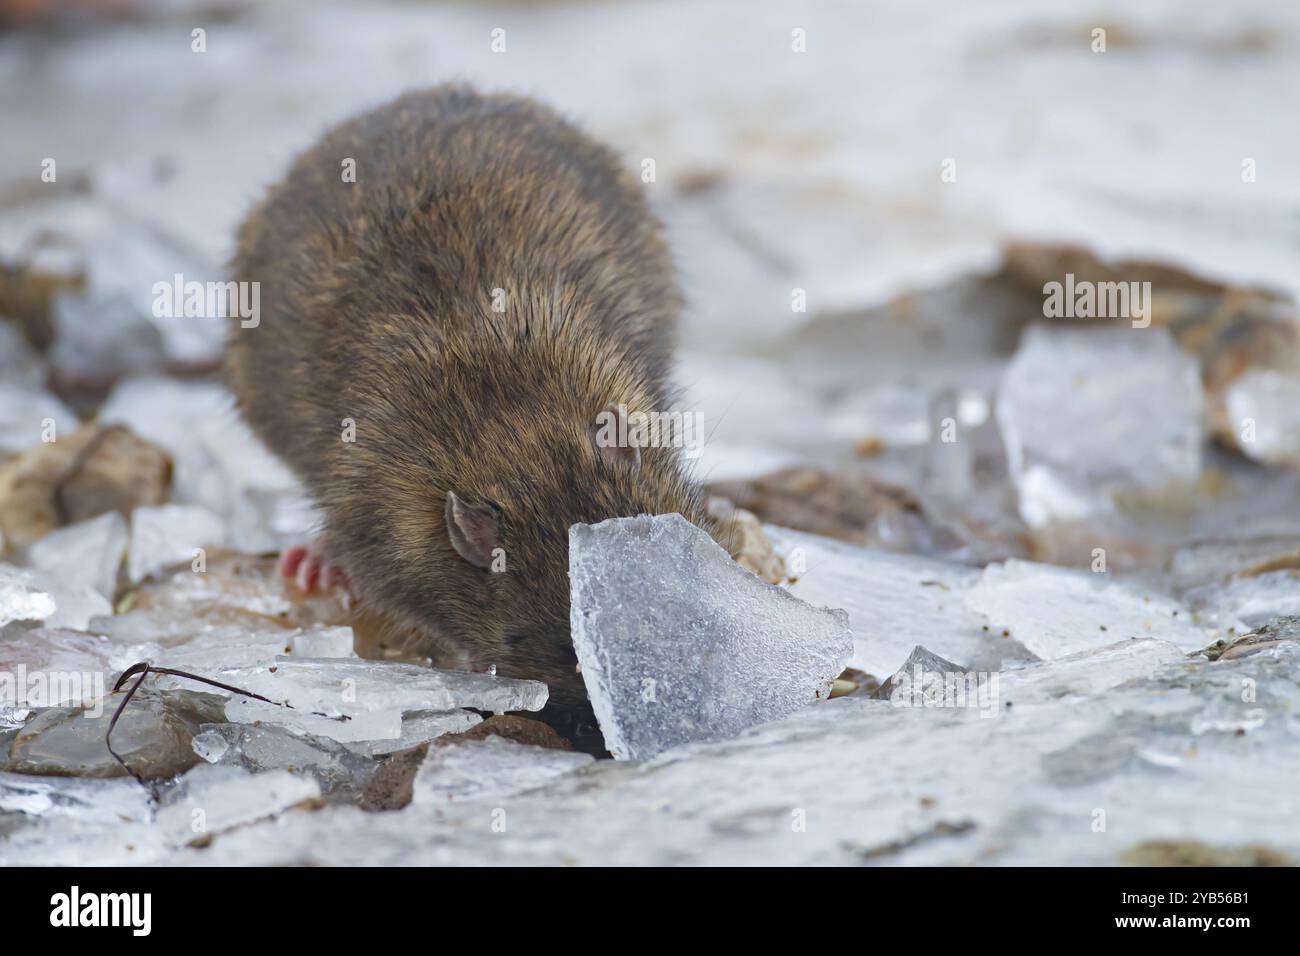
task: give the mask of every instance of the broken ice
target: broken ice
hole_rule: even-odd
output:
[[[1040,528],[1056,520],[1077,520],[1109,507],[1108,493],[1124,489],[1160,489],[1179,483],[1193,483],[1200,477],[1202,388],[1196,359],[1178,349],[1164,329],[1054,329],[1030,326],[1000,385],[996,408],[1011,473],[1020,495],[1020,514],[1031,527]]]
[[[50,532],[28,549],[27,560],[32,567],[59,576],[61,584],[69,588],[92,589],[109,600],[114,596],[119,569],[126,550],[128,537],[126,520],[118,512],[110,511],[91,519]]]
[[[275,725],[299,734],[328,739],[351,747],[361,754],[377,755],[399,749],[448,733],[461,732],[479,721],[465,709],[495,712],[542,709],[548,696],[545,684],[465,672],[441,671],[413,664],[345,658],[301,658],[278,656],[269,664],[222,668],[213,663],[204,675],[269,699],[273,704],[232,693],[225,709],[227,719],[237,723]],[[174,687],[173,678],[163,678],[165,685]],[[174,652],[163,659],[171,663]]]
[[[810,603],[844,607],[849,614],[855,643],[849,665],[883,679],[901,666],[916,645],[923,644],[938,655],[972,667],[995,670],[1003,656],[1019,649],[991,640],[984,628],[985,619],[967,607],[960,596],[964,585],[977,577],[979,572],[966,566],[928,558],[861,547],[825,537],[767,525],[763,527],[791,571],[790,593]]]
[[[39,587],[33,574],[10,565],[0,564],[0,630],[11,624],[43,621],[55,612],[55,603],[51,595]]]
[[[608,748],[618,758],[644,759],[677,744],[729,736],[758,723],[779,719],[825,696],[853,649],[846,612],[813,607],[739,567],[707,533],[675,514],[611,519],[595,525],[573,525],[570,530],[571,630],[584,680]]]
[[[456,800],[481,799],[496,799],[533,789],[592,762],[590,755],[527,745],[496,736],[490,736],[482,740],[431,747],[417,774],[413,789],[414,805],[434,805]]]

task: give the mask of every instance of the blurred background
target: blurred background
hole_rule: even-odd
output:
[[[73,3],[7,0],[0,4],[0,315],[0,455],[30,447],[44,418],[122,420],[176,459],[175,500],[204,505],[225,519],[227,544],[254,551],[300,535],[306,514],[281,468],[250,444],[215,380],[223,323],[152,315],[152,286],[175,275],[220,280],[238,220],[292,157],[336,121],[418,86],[454,79],[543,98],[616,148],[635,171],[668,227],[687,291],[679,378],[710,436],[696,473],[765,520],[860,542],[976,563],[1022,555],[1086,567],[1100,542],[1116,568],[1205,582],[1197,568],[1209,541],[1217,574],[1226,548],[1250,561],[1292,561],[1300,540],[1296,293],[1300,283],[1300,135],[1293,104],[1300,72],[1300,7],[1288,2],[898,2],[261,3],[130,0]],[[1151,283],[1151,329],[1131,328],[1128,319],[1044,319],[1044,286],[1075,279]],[[1045,332],[1018,354],[1030,324]]]

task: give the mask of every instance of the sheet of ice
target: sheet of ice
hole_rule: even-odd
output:
[[[1006,372],[997,396],[996,414],[1006,448],[1010,470],[1020,496],[1020,513],[1030,527],[1041,528],[1056,520],[1073,521],[1110,508],[1110,494],[1123,489],[1158,489],[1197,482],[1201,471],[1203,393],[1196,359],[1178,349],[1166,330],[1155,328],[1062,329],[1030,326]]]
[[[475,800],[498,800],[536,788],[594,762],[590,755],[526,745],[497,736],[490,736],[482,740],[431,747],[415,778],[412,801],[418,806],[436,806],[452,801]]]
[[[1161,594],[1133,589],[1102,574],[1016,560],[989,566],[963,590],[962,598],[973,611],[985,616],[994,632],[1005,631],[1033,654],[1047,661],[1133,638],[1156,638],[1192,652],[1206,646],[1216,638],[1210,631],[1196,623],[1188,609]]]
[[[1237,435],[1237,446],[1247,455],[1257,460],[1272,464],[1300,464],[1300,376],[1293,372],[1253,369],[1247,371],[1229,387],[1226,396],[1229,424]]]
[[[671,747],[697,740],[727,737],[755,724],[779,718],[828,695],[831,682],[842,671],[853,647],[846,612],[809,605],[739,567],[711,537],[679,515],[610,519],[595,525],[575,525],[570,528],[571,631],[581,670],[608,749],[619,759],[644,759]]]
[[[765,524],[764,529],[783,558],[793,580],[789,592],[810,603],[845,608],[855,637],[849,665],[883,679],[899,669],[917,644],[922,644],[942,657],[972,668],[995,669],[1004,657],[1030,656],[1013,641],[995,640],[984,628],[986,620],[965,605],[960,592],[965,584],[975,579],[979,572],[967,566],[851,545],[825,537]]]
[[[28,548],[27,561],[32,567],[59,577],[61,583],[67,588],[92,589],[110,601],[115,593],[118,573],[127,548],[128,532],[126,520],[114,510],[82,522],[52,531]]]
[[[206,508],[190,505],[167,504],[161,506],[136,508],[132,514],[128,574],[132,583],[137,583],[165,568],[182,563],[193,563],[198,551],[225,544],[226,530],[221,518]]]
[[[548,699],[544,683],[466,672],[437,670],[407,663],[339,658],[294,658],[280,656],[271,667],[227,667],[204,675],[291,706],[303,716],[348,717],[350,723],[366,718],[394,722],[388,737],[398,737],[401,714],[469,708],[497,713],[522,710],[539,711]],[[265,703],[234,701],[228,706],[269,708]],[[362,739],[378,739],[386,735],[376,734]]]
[[[104,635],[113,650],[113,659],[119,668],[143,660],[208,676],[234,668],[271,668],[279,656],[325,656],[321,652],[341,652],[347,646],[347,656],[356,659],[350,650],[351,628],[319,625],[296,629],[284,629],[262,620],[210,623],[199,617],[185,622],[183,639],[177,639],[171,630],[172,620],[166,619],[161,622],[147,612],[131,612],[125,615],[93,618],[90,629],[97,635]]]
[[[320,737],[339,743],[399,739],[402,727],[402,710],[394,707],[348,713],[316,711],[280,706],[234,694],[226,709],[227,718],[234,723],[283,728],[298,736]],[[346,691],[340,687],[336,692],[336,698],[341,698]]]

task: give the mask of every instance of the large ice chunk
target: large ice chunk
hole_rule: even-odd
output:
[[[1108,494],[1125,489],[1157,489],[1198,480],[1201,469],[1201,413],[1203,397],[1196,359],[1178,349],[1166,331],[1154,328],[1056,329],[1030,327],[1000,385],[996,408],[1011,474],[1019,492],[1021,517],[1032,527],[1042,527],[1056,520],[1077,520],[1109,507]]]
[[[670,747],[687,742],[731,736],[752,725],[775,720],[828,695],[830,684],[843,668],[853,648],[846,612],[813,607],[739,567],[708,534],[675,514],[611,519],[595,525],[572,525],[570,532],[571,630],[583,676],[608,748],[618,758],[644,759]]]

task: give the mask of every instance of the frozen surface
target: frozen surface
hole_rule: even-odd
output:
[[[1108,495],[1119,490],[1156,489],[1195,482],[1201,474],[1201,410],[1203,399],[1196,359],[1179,351],[1165,330],[1154,328],[1060,329],[1030,328],[1005,375],[998,393],[996,409],[1012,475],[1020,494],[1020,514],[1030,526],[1041,527],[1055,520],[1076,520],[1109,507]]]
[[[730,736],[749,726],[779,718],[827,696],[831,683],[845,665],[852,647],[846,612],[813,607],[739,567],[713,539],[678,515],[611,519],[595,525],[574,525],[570,530],[571,628],[580,667],[608,748],[618,758],[643,759],[686,742]]]
[[[202,852],[165,840],[137,844],[136,859],[181,864],[243,865],[280,864],[727,864],[1116,864],[1148,840],[1198,840],[1224,848],[1254,843],[1295,860],[1300,851],[1298,788],[1289,780],[1300,757],[1291,719],[1300,697],[1293,679],[1300,647],[1290,641],[1237,660],[1211,662],[1159,641],[1139,639],[1001,673],[996,718],[977,708],[897,706],[888,700],[840,698],[725,741],[688,746],[646,763],[596,762],[513,793],[479,793],[482,798],[418,800],[402,811],[367,814],[350,807],[301,808],[222,833]],[[61,854],[55,833],[34,823],[0,843],[0,861],[23,862]],[[80,823],[82,845],[110,860],[126,858],[108,824]],[[1270,756],[1272,786],[1261,791],[1256,768]],[[463,755],[467,764],[503,748],[499,745]],[[1243,682],[1254,684],[1255,700],[1242,701]],[[246,779],[249,788],[271,784],[260,776]]]

